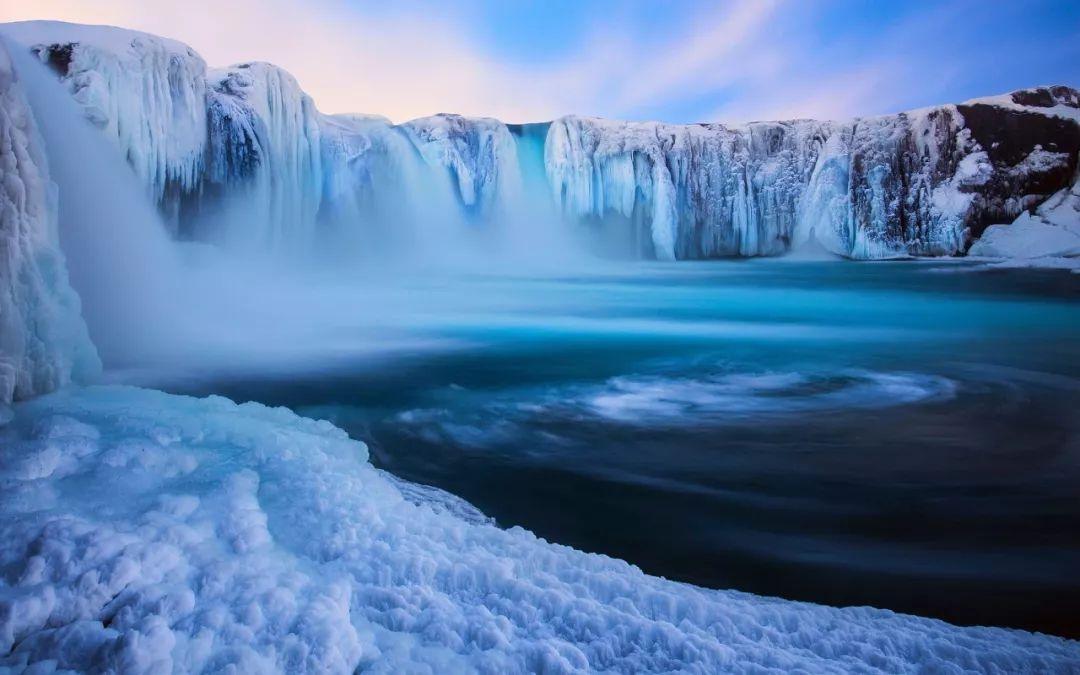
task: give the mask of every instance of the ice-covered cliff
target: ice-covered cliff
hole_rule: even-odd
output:
[[[227,223],[244,223],[243,230],[222,233],[230,238],[257,242],[271,248],[302,246],[311,241],[311,228],[317,216],[322,192],[321,136],[319,115],[312,101],[289,74],[276,66],[264,63],[247,63],[207,72],[207,124],[209,129],[204,190],[214,185],[219,200],[213,205],[243,214],[243,218],[228,218]]]
[[[842,123],[805,120],[754,123],[739,127],[614,122],[573,117],[555,121],[548,136],[545,152],[552,193],[565,212],[577,217],[602,218],[614,212],[648,230],[655,256],[666,259],[780,254],[811,239],[836,254],[862,259],[909,255],[957,255],[991,223],[1012,218],[1068,184],[1080,150],[1080,114],[1074,89],[1056,88],[1020,92],[1000,101],[978,101]]]
[[[809,243],[837,254],[858,259],[963,254],[988,226],[1009,223],[1072,184],[1080,151],[1080,94],[1064,86],[1019,91],[1003,96],[847,122],[800,120],[742,125],[631,123],[567,116],[546,126],[540,193],[571,226],[606,229],[640,255],[665,259],[776,255]],[[33,22],[4,28],[58,71],[88,116],[119,143],[180,236],[297,251],[334,236],[360,242],[388,237],[435,220],[495,224],[521,216],[525,193],[539,181],[524,175],[534,136],[521,136],[497,120],[441,115],[397,125],[365,116],[322,116],[290,75],[269,64],[245,64],[209,72],[199,55],[174,41],[117,29]],[[434,201],[440,206],[426,211],[405,204]],[[423,241],[424,231],[408,235]]]
[[[0,417],[4,417],[3,406],[15,399],[22,399],[50,391],[76,378],[92,374],[100,365],[80,313],[80,302],[69,283],[65,261],[58,242],[56,193],[33,114],[23,92],[4,44],[0,40]]]
[[[154,198],[169,210],[175,225],[180,195],[196,190],[204,172],[204,157],[207,139],[206,62],[190,48],[178,42],[141,33],[105,26],[86,26],[44,21],[5,25],[4,34],[24,45],[28,46],[59,75],[88,118],[115,142]]]
[[[429,165],[444,167],[450,171],[461,203],[465,208],[482,215],[490,215],[494,210],[507,208],[509,201],[518,198],[521,189],[516,142],[505,124],[490,118],[466,118],[459,115],[439,115],[410,121],[402,126]]]

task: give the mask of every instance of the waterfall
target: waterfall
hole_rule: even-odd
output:
[[[58,216],[60,244],[68,263],[71,282],[82,301],[83,313],[92,338],[106,364],[122,365],[167,336],[175,319],[175,299],[183,282],[178,258],[155,206],[117,149],[83,117],[79,109],[51,72],[24,48],[13,47],[9,51],[42,135],[52,177],[59,190]]]

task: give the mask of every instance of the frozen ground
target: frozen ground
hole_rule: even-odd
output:
[[[236,405],[222,398],[196,399],[131,388],[99,387],[64,391],[17,406],[15,420],[0,433],[0,671],[72,669],[150,672],[222,670],[306,672],[574,672],[578,671],[927,672],[1066,672],[1080,670],[1080,644],[1059,638],[994,628],[969,628],[867,608],[838,609],[694,587],[648,576],[624,562],[548,543],[521,529],[501,530],[455,499],[432,490],[408,489],[369,465],[366,448],[331,425],[255,404]]]

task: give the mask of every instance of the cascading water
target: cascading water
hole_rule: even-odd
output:
[[[506,168],[496,200],[500,208],[478,220],[461,212],[448,171],[427,161],[402,130],[380,119],[328,118],[321,132],[321,207],[315,223],[274,223],[280,231],[307,232],[308,239],[285,249],[264,246],[261,234],[271,224],[255,222],[266,210],[240,208],[259,194],[259,182],[223,208],[199,210],[181,231],[217,230],[216,245],[174,240],[151,198],[115,145],[89,123],[64,87],[24,45],[10,49],[40,125],[59,193],[60,244],[70,263],[72,285],[81,297],[90,334],[108,371],[240,368],[261,371],[301,361],[401,348],[411,342],[401,336],[433,312],[443,315],[451,308],[430,306],[409,284],[428,284],[434,269],[450,278],[463,273],[529,269],[539,261],[565,270],[574,246],[553,243],[561,235],[549,208],[543,208],[546,188],[534,165],[530,181],[522,182],[517,164]],[[485,298],[471,298],[458,304],[476,311]]]
[[[47,153],[52,177],[59,189],[60,243],[68,262],[71,280],[82,301],[84,315],[93,340],[107,364],[124,364],[169,334],[177,318],[176,299],[183,282],[178,258],[155,209],[129,167],[113,146],[83,118],[68,94],[51,73],[24,48],[11,44],[8,49],[37,121]]]

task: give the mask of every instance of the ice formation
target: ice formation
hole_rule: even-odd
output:
[[[54,22],[32,22],[5,26],[4,32],[20,43],[34,45],[33,50],[56,71],[63,75],[63,81],[88,118],[115,142],[155,199],[170,210],[174,224],[180,195],[196,190],[203,175],[204,152],[207,139],[206,64],[191,48],[178,42],[146,34],[105,26],[85,26]]]
[[[753,123],[741,126],[626,123],[570,116],[547,126],[541,192],[571,224],[613,227],[642,256],[666,259],[778,255],[808,243],[856,259],[963,254],[989,225],[1010,222],[1069,185],[1080,155],[1080,94],[1066,87],[1050,87],[893,115],[840,122],[803,120]],[[465,223],[497,224],[537,210],[525,192],[533,182],[524,173],[522,141],[533,141],[496,120],[439,115],[395,126],[359,116],[322,116],[290,75],[268,64],[244,64],[210,72],[194,52],[178,43],[135,32],[34,21],[5,28],[57,69],[89,116],[116,139],[181,236],[230,241],[246,247],[303,251],[330,235],[358,241],[383,238],[404,219],[425,226],[379,195],[389,192],[399,203],[425,201],[431,187],[450,181],[454,200],[431,212]],[[387,190],[388,176],[405,181]]]
[[[1029,205],[1011,196],[1028,194],[1034,203],[1045,197],[1046,185],[1062,186],[1061,170],[1076,167],[1080,136],[1075,122],[1036,113],[975,103],[935,108],[843,123],[806,120],[754,123],[739,127],[617,122],[571,117],[554,122],[545,149],[552,194],[563,210],[575,217],[601,218],[613,212],[648,230],[656,258],[670,259],[781,254],[812,240],[833,253],[860,260],[911,255],[954,255],[964,252],[969,238],[985,226],[987,218],[1001,214],[1014,216]],[[1038,121],[1020,120],[1031,137],[1015,139],[992,125],[1007,125],[1013,115],[1035,116]],[[1018,143],[1051,160],[1030,161],[1000,147]],[[974,134],[967,116],[979,118],[978,132]]]
[[[210,131],[207,158],[207,182],[225,187],[216,194],[224,200],[220,205],[234,215],[224,222],[243,224],[245,231],[214,234],[272,249],[302,247],[310,243],[322,193],[322,165],[319,115],[311,99],[300,88],[293,77],[278,67],[264,63],[247,63],[209,73],[207,104]]]
[[[491,215],[497,209],[505,210],[512,201],[519,198],[521,187],[515,140],[505,124],[490,118],[466,118],[459,115],[438,115],[407,122],[403,127],[427,162],[434,166],[446,168],[451,172],[461,205],[482,215]]]
[[[870,608],[839,609],[694,587],[646,575],[627,563],[546,542],[519,528],[503,530],[432,490],[404,490],[368,463],[366,448],[332,425],[256,404],[236,405],[222,398],[192,399],[134,388],[70,389],[18,405],[15,420],[0,432],[5,451],[0,459],[0,655],[0,667],[139,672],[226,670],[245,672],[703,672],[738,671],[771,672],[1062,672],[1080,667],[1080,645],[1064,639],[996,628],[966,628]]]
[[[22,91],[4,43],[0,42],[0,421],[7,416],[5,405],[16,399],[21,399],[50,391],[76,378],[92,374],[100,365],[81,316],[79,300],[69,284],[65,260],[58,243],[56,193],[33,114]]]

